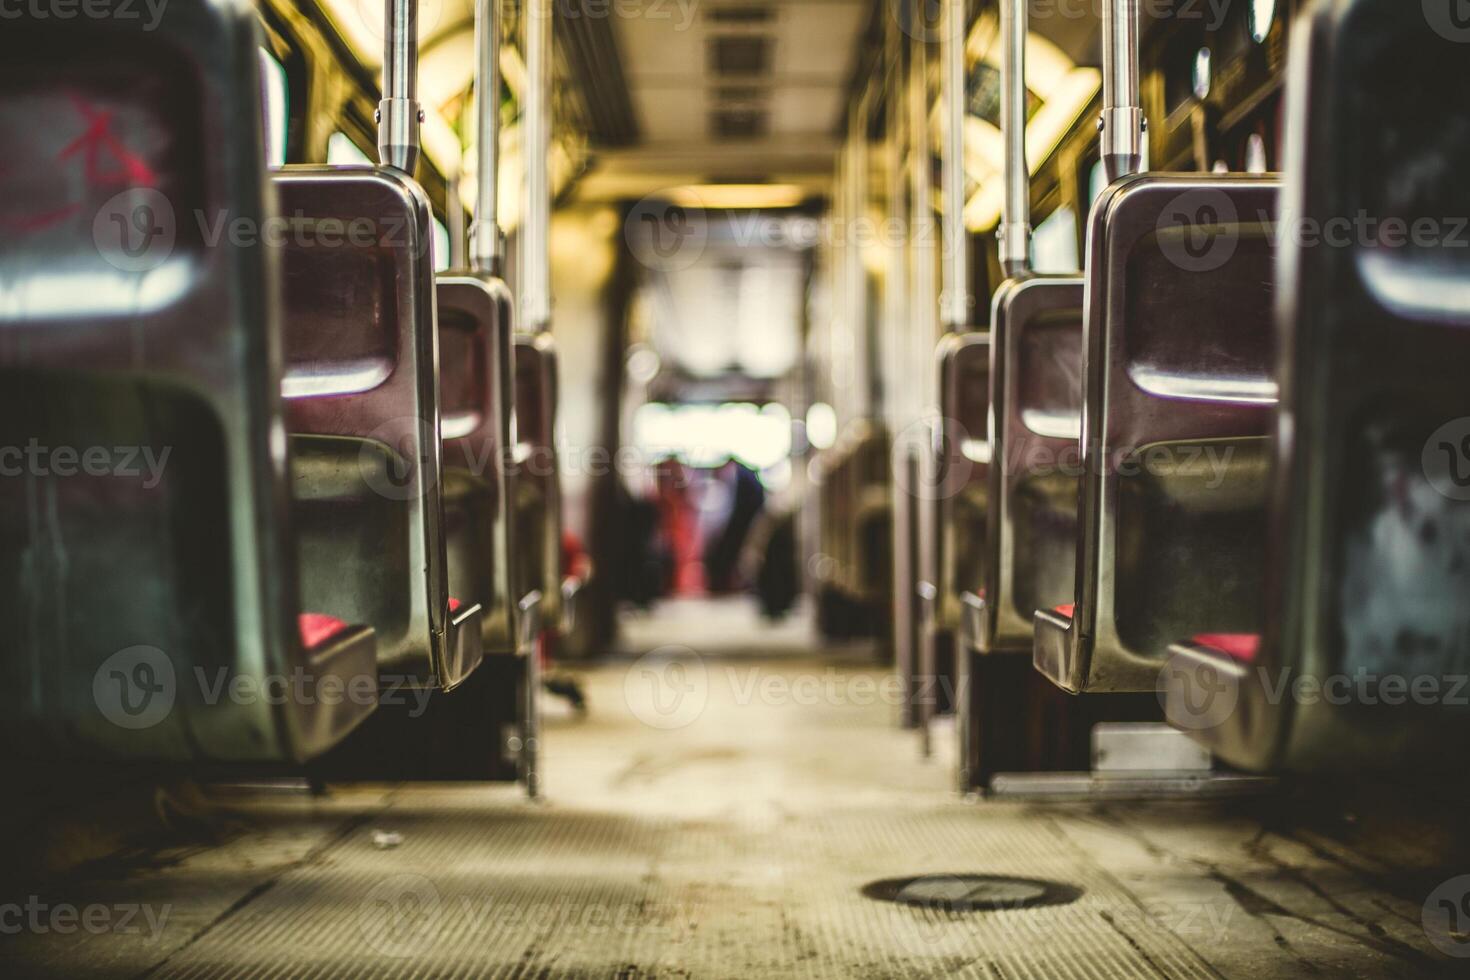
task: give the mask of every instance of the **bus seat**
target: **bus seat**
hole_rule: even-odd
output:
[[[1424,773],[1440,780],[1470,727],[1464,679],[1470,674],[1466,596],[1470,594],[1470,496],[1464,470],[1470,459],[1470,389],[1463,374],[1470,357],[1470,260],[1463,222],[1445,217],[1470,214],[1470,131],[1463,118],[1470,80],[1464,45],[1448,38],[1418,7],[1389,0],[1341,0],[1313,6],[1296,29],[1289,76],[1286,212],[1299,227],[1284,238],[1277,273],[1280,292],[1277,365],[1282,394],[1276,423],[1261,636],[1249,665],[1198,641],[1174,646],[1166,677],[1167,718],[1232,765],[1254,771]]]
[[[283,249],[286,421],[294,456],[292,476],[307,602],[314,608],[339,610],[376,628],[380,673],[412,685],[452,690],[476,668],[482,657],[482,606],[471,600],[452,610],[443,503],[434,289],[428,201],[414,181],[388,168],[289,167],[274,174],[272,182],[291,227]]]
[[[953,660],[953,695],[957,726],[962,734],[975,729],[977,686],[973,647],[964,641],[967,611],[980,594],[986,543],[989,475],[990,337],[987,333],[947,334],[937,349],[941,414],[937,457],[945,468],[930,475],[935,496],[938,581],[933,623],[944,632]],[[979,755],[968,737],[960,737],[959,779],[962,789],[969,790]],[[939,662],[938,636],[926,638],[937,646],[930,661]]]
[[[556,442],[557,354],[552,336],[543,333],[534,336],[522,335],[514,339],[513,358],[516,444],[514,448],[512,478],[514,511],[517,533],[517,567],[511,577],[518,598],[540,592],[539,617],[544,627],[555,632],[562,629],[560,464]]]
[[[986,557],[983,578],[972,600],[970,645],[983,654],[1031,652],[1033,613],[1068,599],[1072,596],[1078,451],[1081,405],[1083,279],[1079,277],[1044,276],[1005,282],[997,291],[992,303],[991,382],[993,411]]]
[[[279,329],[274,254],[266,248],[219,246],[198,216],[219,216],[258,229],[271,214],[258,121],[261,113],[256,14],[248,5],[178,1],[152,31],[126,19],[76,21],[13,19],[0,34],[0,132],[5,141],[7,193],[0,217],[7,230],[0,267],[0,446],[72,447],[90,467],[79,471],[58,456],[17,474],[0,476],[0,606],[9,640],[0,659],[0,724],[15,754],[169,763],[297,764],[319,755],[351,732],[377,705],[374,636],[344,605],[302,603],[287,494],[287,458],[280,440]],[[284,684],[306,697],[267,697]],[[262,692],[260,697],[219,697],[226,690]]]
[[[978,595],[985,550],[987,495],[990,462],[988,426],[990,399],[990,336],[984,333],[950,334],[941,341],[937,354],[940,384],[941,424],[941,458],[946,466],[958,466],[962,472],[952,475],[946,471],[935,475],[939,536],[939,599],[936,611],[937,623],[944,629],[958,631],[961,624],[962,597],[967,590]]]
[[[891,589],[892,570],[893,508],[891,485],[891,443],[883,426],[868,426],[853,447],[846,472],[849,488],[845,501],[848,519],[842,530],[846,539],[843,550],[846,560],[845,580],[853,598],[866,605],[874,605],[885,602]]]
[[[1067,602],[1037,608],[1034,653],[1037,669],[1068,692],[1153,692],[1172,640],[1196,633],[1247,633],[1259,630],[1270,422],[1277,395],[1273,374],[1273,265],[1279,182],[1275,177],[1219,175],[1139,175],[1113,184],[1091,211],[1079,533],[1074,544],[1076,579]]]
[[[467,274],[444,274],[436,277],[437,317],[440,347],[440,397],[446,551],[451,587],[481,607],[483,647],[486,654],[514,654],[515,647],[511,590],[509,578],[512,555],[505,456],[510,443],[512,298],[503,281]]]

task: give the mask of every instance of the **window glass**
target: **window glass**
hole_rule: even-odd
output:
[[[342,132],[337,131],[329,138],[327,163],[331,165],[358,165],[363,164],[372,165],[374,161],[367,156],[349,136]]]
[[[289,90],[287,74],[283,65],[266,49],[259,48],[264,122],[264,140],[267,166],[280,167],[285,165],[286,161],[289,118]]]
[[[435,272],[443,272],[449,268],[450,252],[450,237],[447,228],[439,219],[434,218],[433,264]]]
[[[1080,268],[1077,238],[1077,216],[1070,207],[1064,205],[1059,207],[1035,229],[1033,238],[1034,260],[1035,271],[1039,273],[1076,273]]]

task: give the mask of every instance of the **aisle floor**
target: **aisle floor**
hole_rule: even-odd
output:
[[[216,792],[208,824],[229,829],[211,842],[164,847],[95,865],[17,901],[94,913],[104,928],[32,928],[0,937],[10,976],[670,978],[854,977],[1114,978],[1412,977],[1465,974],[1467,965],[1434,949],[1420,921],[1425,897],[1448,869],[1422,858],[1424,841],[1405,841],[1403,853],[1364,855],[1335,834],[1293,826],[1272,803],[1049,804],[964,800],[950,790],[951,758],[920,759],[914,734],[898,729],[892,691],[866,648],[816,651],[802,620],[765,630],[745,603],[681,603],[627,623],[626,655],[580,672],[591,704],[587,717],[559,711],[547,721],[544,800],[531,804],[511,787],[400,786],[335,789],[324,799],[289,786]],[[954,913],[885,903],[863,895],[864,885],[883,879],[964,872],[1054,880],[1076,900],[1040,908]]]

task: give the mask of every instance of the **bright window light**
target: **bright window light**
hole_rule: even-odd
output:
[[[835,411],[831,405],[823,402],[818,402],[809,407],[806,418],[806,429],[807,439],[814,449],[822,450],[831,447],[835,442],[837,434],[837,419]]]
[[[1196,98],[1203,100],[1209,96],[1212,83],[1212,53],[1208,47],[1202,47],[1196,54],[1193,71],[1193,90]]]
[[[1267,151],[1264,139],[1259,133],[1249,135],[1246,146],[1245,170],[1249,173],[1266,173],[1268,169]]]
[[[334,133],[329,137],[327,163],[331,165],[373,165],[373,161],[367,156],[349,136],[339,131]]]
[[[1257,43],[1263,42],[1268,35],[1274,22],[1277,4],[1275,0],[1252,0],[1249,12],[1249,28],[1252,39]]]
[[[1107,187],[1108,183],[1105,168],[1103,161],[1099,160],[1093,165],[1089,175],[1088,202],[1090,207]]]
[[[1074,273],[1080,270],[1077,235],[1077,216],[1069,206],[1061,205],[1048,218],[1037,226],[1033,234],[1034,268],[1036,272],[1057,274]]]
[[[262,87],[266,162],[268,166],[277,168],[285,165],[286,161],[289,118],[289,91],[287,74],[283,65],[265,48],[259,48]]]
[[[443,272],[449,268],[449,264],[451,244],[448,230],[442,222],[434,218],[433,261],[435,272]]]
[[[770,404],[762,407],[749,403],[704,404],[672,406],[660,403],[647,403],[637,410],[633,424],[634,443],[647,460],[675,456],[694,466],[713,467],[733,458],[757,471],[768,471],[788,460],[791,452],[791,421],[789,413],[783,406]]]

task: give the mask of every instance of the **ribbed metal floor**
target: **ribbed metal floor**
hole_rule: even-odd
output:
[[[1000,978],[1210,977],[1218,975],[1145,911],[1134,898],[1045,821],[1016,818],[976,822],[974,811],[954,805],[899,815],[863,810],[804,820],[689,822],[654,816],[626,817],[489,804],[472,792],[415,793],[379,818],[406,838],[397,850],[375,850],[366,827],[323,850],[171,957],[157,976],[380,977],[977,977]],[[963,915],[894,906],[861,897],[862,884],[892,874],[968,869],[1055,879],[1079,885],[1086,894],[1066,907]]]
[[[318,801],[299,791],[237,789],[217,797],[190,841],[34,887],[43,902],[79,907],[137,905],[160,921],[156,929],[0,935],[0,976],[199,978],[757,978],[1205,978],[1452,976],[1465,965],[1433,950],[1420,924],[1421,905],[1444,871],[1425,866],[1422,881],[1385,884],[1419,860],[1406,833],[1404,852],[1372,859],[1263,815],[1246,804],[1044,804],[960,801],[949,790],[951,759],[920,760],[914,735],[897,729],[877,670],[862,663],[862,653],[813,655],[799,627],[757,634],[751,617],[727,607],[673,607],[654,620],[629,624],[635,651],[675,636],[696,655],[616,661],[586,673],[591,715],[547,720],[546,802],[531,804],[506,787],[356,787]],[[1047,878],[1083,891],[1073,904],[977,913],[948,913],[881,902],[861,895],[865,883],[942,872]],[[397,847],[376,847],[377,832],[402,835]]]

